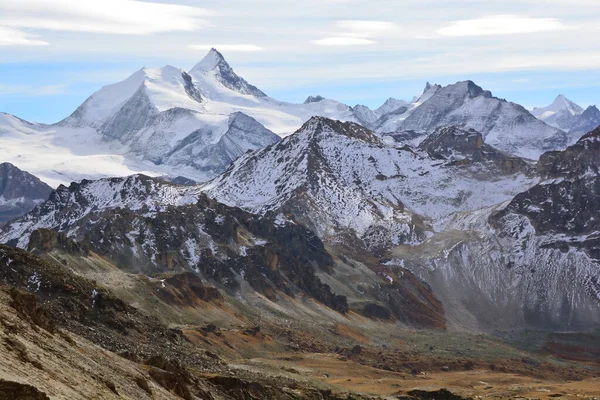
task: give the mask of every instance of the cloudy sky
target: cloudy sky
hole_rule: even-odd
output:
[[[600,103],[600,0],[272,0],[0,0],[0,110],[34,121],[54,122],[66,116],[100,86],[123,79],[143,66],[156,67],[169,64],[188,70],[213,46],[219,49],[238,73],[273,97],[299,103],[310,94],[320,94],[352,105],[360,103],[375,107],[389,97],[410,99],[422,91],[426,81],[445,84],[469,78],[498,96],[527,106],[546,105],[561,93],[584,106]]]

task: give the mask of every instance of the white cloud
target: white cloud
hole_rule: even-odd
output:
[[[322,39],[314,40],[311,42],[317,45],[324,46],[347,46],[368,45],[375,44],[375,41],[361,38],[351,37],[328,37]]]
[[[394,23],[385,21],[354,20],[336,21],[336,27],[347,33],[345,36],[358,37],[370,37],[379,36],[397,28],[397,27]]]
[[[91,0],[1,0],[0,5],[0,25],[16,28],[26,28],[46,30],[99,33],[140,35],[163,32],[180,31],[194,31],[210,24],[204,19],[214,13],[201,8],[163,3],[156,3],[134,0],[105,0],[101,1]]]
[[[557,19],[553,18],[534,18],[512,15],[497,15],[475,19],[463,20],[455,21],[445,27],[437,30],[437,33],[443,36],[451,36],[455,37],[472,36],[505,35],[512,34],[542,32],[562,30],[567,29],[567,26]]]
[[[212,48],[216,48],[217,50],[221,50],[229,52],[253,52],[262,51],[265,49],[257,45],[243,44],[220,44],[210,45],[198,44],[194,44],[189,46],[191,48],[195,50],[200,50],[207,51]]]
[[[346,46],[369,45],[377,43],[373,39],[398,28],[394,23],[385,21],[363,20],[343,20],[335,22],[336,32],[331,36],[316,40],[311,41],[311,43],[322,46]]]
[[[36,36],[30,34],[16,29],[4,27],[0,26],[0,47],[3,46],[46,46],[50,44],[45,41],[36,39]]]

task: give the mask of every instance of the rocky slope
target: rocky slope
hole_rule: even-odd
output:
[[[9,163],[2,163],[0,166],[0,225],[1,225],[30,211],[37,205],[45,201],[52,191],[52,188],[34,176],[26,172],[21,170]]]
[[[87,399],[91,397],[110,399],[126,398],[145,399],[296,399],[321,400],[401,398],[412,399],[451,398],[456,400],[485,394],[503,398],[521,397],[526,393],[542,398],[548,394],[582,395],[594,393],[598,386],[593,379],[580,380],[598,375],[593,365],[551,358],[544,355],[515,349],[489,337],[431,330],[420,332],[386,320],[368,320],[358,315],[329,314],[305,300],[281,301],[269,310],[269,301],[259,297],[246,307],[249,296],[231,295],[190,273],[169,273],[150,276],[124,273],[102,257],[76,248],[68,238],[49,231],[41,231],[35,243],[55,244],[34,254],[0,245],[0,347],[0,395],[12,399]],[[427,376],[427,389],[423,388],[423,374]],[[541,386],[544,393],[534,390]]]
[[[546,241],[543,247],[559,249],[568,254],[571,248],[585,251],[590,257],[600,261],[600,217],[599,213],[600,199],[600,128],[585,135],[574,145],[563,151],[546,153],[540,159],[538,170],[546,180],[527,191],[516,196],[502,212],[494,216],[493,221],[498,224],[507,219],[524,217],[529,221],[537,236],[544,236]]]
[[[36,252],[58,247],[79,252],[91,251],[108,259],[124,271],[149,274],[170,271],[195,273],[231,294],[243,292],[246,299],[257,295],[278,302],[299,296],[308,297],[342,314],[351,310],[376,319],[382,312],[386,320],[398,320],[411,325],[441,328],[445,326],[442,307],[429,290],[407,272],[404,280],[397,281],[390,277],[375,263],[353,265],[354,273],[361,275],[362,284],[357,286],[342,272],[349,269],[349,255],[342,256],[345,261],[336,261],[317,236],[294,220],[277,213],[259,216],[209,200],[194,187],[178,186],[142,176],[85,182],[57,189],[46,202],[27,215],[10,223],[0,232],[0,241]]]
[[[442,230],[425,243],[415,248],[397,248],[392,252],[390,264],[407,268],[429,283],[448,311],[448,318],[452,324],[488,329],[516,329],[524,327],[565,330],[594,330],[600,325],[600,313],[598,289],[599,269],[598,237],[600,228],[596,222],[599,197],[599,129],[584,136],[574,145],[563,151],[546,153],[539,159],[538,172],[543,181],[504,204],[471,213],[460,213],[449,220]]]
[[[209,195],[226,204],[244,208],[253,212],[281,211],[293,213],[298,220],[332,243],[342,243],[358,239],[361,246],[373,250],[403,243],[418,243],[426,237],[427,227],[421,218],[436,220],[457,211],[475,210],[508,199],[531,185],[527,164],[520,159],[503,154],[484,144],[479,134],[452,128],[438,130],[436,139],[416,150],[406,147],[399,148],[386,144],[374,133],[356,124],[339,122],[321,118],[312,118],[302,129],[275,145],[243,157],[236,161],[226,173],[206,185],[205,189]]]
[[[425,101],[419,100],[421,104],[409,112],[396,118],[400,122],[391,129],[388,125],[376,126],[378,132],[409,131],[421,133],[422,139],[436,128],[444,126],[454,126],[464,129],[474,129],[482,134],[486,142],[500,150],[514,155],[532,159],[536,159],[545,151],[565,148],[568,143],[568,135],[559,129],[551,127],[534,117],[521,106],[492,96],[491,92],[482,89],[471,81],[464,81],[441,88],[435,87],[429,88],[430,95]]]

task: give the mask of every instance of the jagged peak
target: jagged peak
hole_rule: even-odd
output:
[[[239,124],[240,124],[243,128],[244,124],[251,123],[256,124],[262,126],[256,119],[242,112],[238,111],[233,113],[229,116],[228,125],[230,128]]]
[[[332,133],[353,139],[357,139],[374,145],[384,145],[380,138],[373,132],[359,124],[352,122],[344,122],[319,116],[314,116],[307,121],[296,133],[305,132],[317,135],[324,133]]]
[[[222,64],[228,64],[223,55],[215,48],[211,48],[204,58],[198,63],[190,70],[190,74],[193,74],[194,72],[207,71],[213,70]]]
[[[458,90],[463,91],[472,97],[484,96],[485,97],[492,97],[492,93],[483,89],[483,88],[479,86],[474,82],[470,80],[460,81],[453,85],[449,85],[445,88],[454,88]]]
[[[587,107],[583,113],[584,117],[586,115],[600,115],[600,111],[597,107],[596,105],[592,105],[588,107]]]
[[[555,99],[549,106],[543,107],[534,107],[533,110],[534,115],[541,116],[546,115],[543,113],[556,113],[562,111],[567,111],[572,115],[576,115],[580,114],[584,111],[583,108],[578,105],[570,100],[563,94],[559,94]]]
[[[250,84],[241,77],[236,74],[231,66],[227,62],[221,53],[213,47],[204,58],[189,71],[189,75],[201,81],[205,80],[209,76],[213,75],[218,82],[225,87],[233,91],[243,95],[251,95],[257,97],[267,97],[266,94],[256,87]]]
[[[317,96],[308,96],[306,100],[305,99],[304,104],[307,104],[319,102],[325,100],[325,98],[324,97],[320,95],[315,95]]]
[[[440,89],[442,86],[438,84],[431,84],[428,80],[425,85],[425,87],[422,94],[424,95],[425,94],[431,90],[434,89]]]

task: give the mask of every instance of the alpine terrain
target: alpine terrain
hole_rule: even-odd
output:
[[[24,171],[20,170],[13,165],[8,163],[0,163],[0,225],[1,225],[32,210],[37,205],[42,203],[47,200],[52,191],[51,187],[44,183],[34,176]]]
[[[407,101],[389,97],[380,107],[352,106],[315,94],[298,104],[278,101],[237,74],[220,52],[213,48],[194,68],[142,68],[124,80],[97,90],[66,118],[54,124],[33,123],[8,114],[0,115],[0,216],[0,400],[103,399],[263,400],[510,399],[596,398],[600,388],[600,111],[593,105],[585,110],[561,95],[550,106],[531,110],[497,97],[469,80],[443,86],[427,84],[422,94]],[[351,40],[372,42],[352,32]]]

